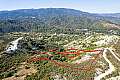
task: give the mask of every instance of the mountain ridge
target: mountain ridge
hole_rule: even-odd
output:
[[[107,30],[108,28],[103,26],[101,22],[107,22],[107,24],[110,20],[101,15],[88,13],[89,12],[83,12],[78,10],[62,8],[42,8],[40,9],[24,9],[9,11],[0,11],[0,32],[10,32],[27,31],[43,31],[48,30],[48,31],[52,29],[52,32],[54,29],[56,33],[56,30],[60,30],[60,32],[64,30],[63,29],[66,31],[68,31],[68,29],[73,29],[72,31],[76,29],[90,29],[97,30],[95,29],[103,30]],[[114,28],[110,27],[109,30]],[[112,21],[111,22],[112,24]]]

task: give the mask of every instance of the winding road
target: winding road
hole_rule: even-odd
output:
[[[120,61],[120,60],[115,54],[112,50],[112,48],[105,48],[103,54],[104,59],[108,62],[109,65],[109,69],[105,71],[106,72],[101,74],[93,79],[98,80],[100,80],[105,77],[105,76],[111,74],[114,70],[115,72],[115,67],[113,65],[108,59],[106,53],[108,50],[109,50],[114,57],[119,61]]]

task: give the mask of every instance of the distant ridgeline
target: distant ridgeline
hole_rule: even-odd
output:
[[[111,32],[115,34],[120,34],[119,32],[120,27],[118,26],[117,21],[118,23],[119,19],[118,17],[108,16],[110,17],[100,14],[93,14],[76,10],[71,9],[59,8],[49,8],[45,9],[25,9],[9,11],[1,11],[0,14],[0,31],[1,33],[12,32],[42,32],[59,33],[66,33],[75,34],[73,33],[79,34],[90,31],[106,33],[111,33]],[[117,25],[118,27],[114,27],[111,25],[106,27],[105,23],[106,24],[113,24],[116,23],[115,25]]]

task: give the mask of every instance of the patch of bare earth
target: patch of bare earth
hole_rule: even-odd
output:
[[[1,80],[24,80],[27,75],[31,75],[37,72],[36,68],[32,65],[28,66],[26,62],[22,63],[20,67],[19,67],[17,72],[14,76],[3,79]]]

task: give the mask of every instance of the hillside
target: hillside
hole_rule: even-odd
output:
[[[111,28],[104,27],[104,25],[100,22],[103,21],[104,23],[103,17],[100,16],[96,14],[93,14],[76,10],[71,9],[59,8],[49,8],[45,9],[25,9],[9,11],[1,11],[0,14],[0,32],[24,32],[29,32],[33,31],[38,32],[55,32],[62,33],[60,32],[67,33],[72,33],[74,32],[78,33],[78,31],[76,32],[76,29],[85,29],[97,31],[102,32],[104,31],[105,32],[109,30],[114,29],[114,28],[109,27]]]
[[[0,80],[111,80],[112,78],[116,80],[118,78],[119,80],[120,74],[120,38],[120,25],[113,21],[109,15],[109,19],[105,16],[97,14],[93,14],[76,10],[71,9],[59,8],[48,8],[46,9],[27,9],[8,11],[1,11],[0,14]]]

